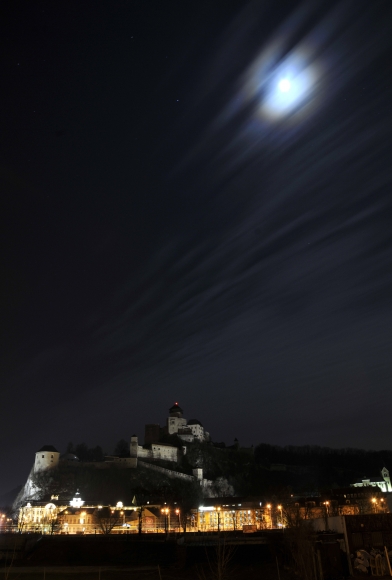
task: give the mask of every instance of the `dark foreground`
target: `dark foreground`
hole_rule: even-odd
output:
[[[250,580],[263,578],[267,580],[286,580],[287,576],[283,569],[283,563],[278,564],[274,550],[263,539],[238,537],[215,538],[199,536],[193,539],[191,534],[185,543],[179,543],[175,537],[167,539],[160,536],[76,536],[34,536],[13,534],[8,536],[0,536],[0,577],[3,573],[5,580],[15,580],[19,578],[26,580],[120,580],[127,579],[138,580],[146,579],[169,580],[175,578],[179,580],[205,580],[224,576],[234,580],[246,578]]]

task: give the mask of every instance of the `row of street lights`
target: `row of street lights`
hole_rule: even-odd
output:
[[[279,504],[278,506],[277,504],[277,508],[280,512],[280,525],[282,529],[284,528],[283,517],[283,506]],[[269,511],[270,526],[272,530],[272,506],[271,504],[267,504],[266,507]]]
[[[170,530],[170,515],[171,511],[170,508],[166,507],[161,509],[161,512],[164,517],[165,531],[166,535]],[[178,530],[180,530],[180,508],[175,508],[174,512],[178,519]],[[177,525],[176,528],[174,529],[177,529]]]

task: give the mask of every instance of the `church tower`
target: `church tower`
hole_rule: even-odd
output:
[[[387,468],[385,467],[381,470],[381,474],[384,480],[386,485],[386,490],[384,491],[391,492],[392,490],[391,481],[389,472]]]

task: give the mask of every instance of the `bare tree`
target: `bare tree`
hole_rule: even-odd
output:
[[[23,533],[24,530],[29,520],[28,516],[31,508],[29,508],[26,506],[20,508],[18,518],[17,524],[19,533]]]
[[[43,523],[50,535],[52,535],[60,532],[62,528],[63,524],[63,516],[51,510],[45,514]]]
[[[214,580],[224,580],[229,577],[230,568],[230,564],[235,552],[236,548],[233,544],[227,544],[224,536],[219,538],[215,548],[215,553],[213,558],[209,557],[208,551],[206,551],[209,571],[208,577],[203,567],[197,571],[199,580],[206,580],[210,578]]]
[[[314,536],[313,531],[312,522],[303,518],[298,508],[286,511],[284,515],[287,529],[285,533],[285,542],[291,557],[295,574],[303,580],[313,580],[314,576],[315,564]]]
[[[240,515],[238,511],[239,510],[230,510],[229,513],[229,520],[232,525],[234,531],[237,531],[235,530],[239,529],[240,523]]]
[[[120,523],[120,511],[110,506],[105,506],[98,509],[94,512],[94,521],[101,529],[103,534],[107,535],[111,533],[114,527]]]

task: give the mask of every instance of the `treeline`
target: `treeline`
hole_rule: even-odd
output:
[[[103,451],[101,446],[97,446],[90,448],[84,443],[80,443],[75,445],[72,442],[68,443],[66,452],[70,454],[76,455],[79,460],[89,462],[99,461],[103,461],[105,455]]]
[[[345,448],[337,449],[310,445],[298,446],[279,446],[262,443],[256,447],[254,455],[256,463],[269,467],[273,464],[281,464],[297,466],[324,467],[328,466],[356,471],[360,470],[360,473],[368,476],[377,475],[383,466],[392,467],[392,451],[388,450],[376,451],[351,448]]]
[[[70,441],[67,446],[66,452],[77,456],[80,461],[89,462],[99,461],[103,461],[105,456],[110,454],[103,451],[102,446],[97,446],[89,448],[85,443],[79,443],[75,445]],[[125,456],[129,455],[130,445],[126,440],[122,439],[116,445],[113,452],[113,455],[118,456]]]

